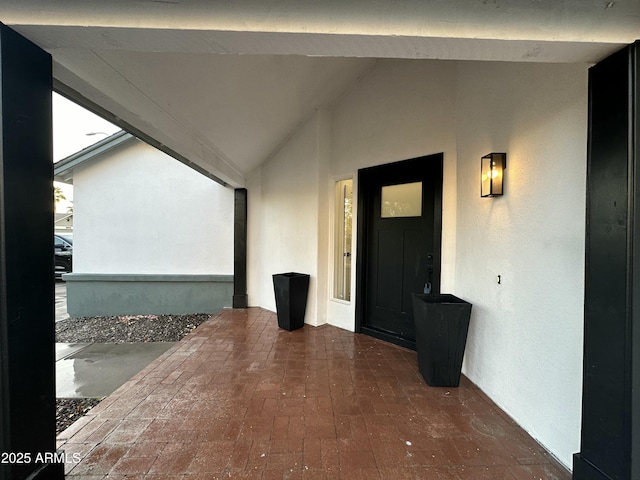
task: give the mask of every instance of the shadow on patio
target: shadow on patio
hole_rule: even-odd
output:
[[[329,326],[305,328],[291,332],[278,329],[274,313],[256,308],[224,311],[196,329],[58,437],[58,447],[82,461],[67,464],[67,479],[194,479],[238,478],[249,479],[492,479],[570,479],[571,475],[464,377],[458,389],[427,387],[418,372],[416,353],[381,341]]]

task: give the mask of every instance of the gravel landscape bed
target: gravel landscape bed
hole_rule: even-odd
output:
[[[184,315],[135,315],[88,317],[70,318],[56,322],[56,342],[69,343],[126,343],[149,342],[177,342],[210,317],[210,314],[188,314]]]
[[[187,314],[183,315],[136,315],[69,318],[55,323],[55,341],[61,343],[128,343],[151,342],[176,342],[180,340],[202,323],[212,316],[208,314]],[[83,399],[67,398],[57,398],[56,403],[56,434],[60,433],[100,402],[101,398],[87,398]]]
[[[74,398],[58,398],[56,401],[56,436],[66,429],[95,406],[103,399],[99,398],[82,398],[78,399]]]

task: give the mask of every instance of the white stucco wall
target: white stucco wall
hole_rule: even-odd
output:
[[[459,63],[457,92],[458,200],[456,274],[455,293],[474,304],[463,372],[567,466],[571,466],[571,455],[579,450],[581,403],[587,124],[587,66],[487,63]],[[507,151],[505,197],[484,199],[479,196],[479,157],[493,151]],[[496,276],[501,275],[502,283],[497,285]]]
[[[134,140],[74,169],[74,273],[200,274],[233,274],[233,223],[234,189],[223,187],[152,147]]]
[[[270,274],[279,270],[307,269],[316,285],[330,286],[331,236],[321,234],[331,230],[331,213],[324,221],[318,212],[332,211],[331,190],[335,178],[356,177],[360,168],[436,153],[444,152],[442,291],[455,294],[474,303],[464,373],[569,468],[572,454],[579,450],[580,424],[584,254],[584,228],[587,98],[586,92],[587,66],[382,60],[331,108],[329,117],[330,130],[319,128],[321,122],[317,117],[298,131],[273,159],[249,175],[250,265],[258,268],[250,274],[249,303],[274,309]],[[493,151],[507,151],[506,196],[493,199],[480,199],[480,156]],[[326,322],[353,330],[355,323],[355,302],[335,302],[316,288],[310,294],[312,323],[319,323],[317,305],[326,304]],[[323,173],[324,157],[318,154],[320,145],[331,146],[328,173]],[[318,266],[323,256],[328,267],[324,273]],[[495,282],[496,275],[502,275],[502,286]]]
[[[289,141],[276,155],[250,174],[248,180],[249,223],[248,230],[250,248],[248,282],[249,305],[258,305],[276,311],[272,279],[273,274],[293,271],[311,275],[305,322],[315,325],[325,322],[324,316],[318,313],[318,264],[320,183],[319,178],[321,155],[321,143],[319,137],[322,125],[322,114],[318,113],[298,129]]]

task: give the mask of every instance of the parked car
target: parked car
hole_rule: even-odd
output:
[[[60,276],[64,273],[70,273],[72,270],[72,262],[73,244],[72,237],[67,235],[54,234],[54,253],[55,275]]]

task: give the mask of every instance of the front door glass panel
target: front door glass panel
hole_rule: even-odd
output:
[[[422,182],[414,182],[395,185],[383,186],[381,193],[381,218],[408,217],[420,217],[422,214]]]

